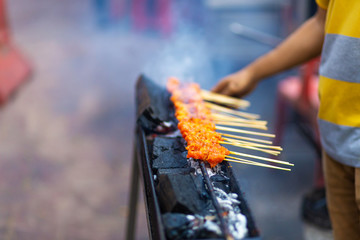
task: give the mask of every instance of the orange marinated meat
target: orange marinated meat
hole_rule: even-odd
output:
[[[167,84],[167,88],[172,95],[170,99],[173,103],[175,107],[175,115],[179,122],[178,127],[183,137],[187,143],[187,148],[188,153],[187,157],[202,160],[208,162],[212,168],[224,160],[225,156],[229,155],[229,151],[224,147],[219,144],[222,139],[220,134],[215,131],[215,125],[212,121],[210,110],[205,105],[201,96],[201,91],[199,85],[194,83],[182,84],[175,78],[170,78]]]

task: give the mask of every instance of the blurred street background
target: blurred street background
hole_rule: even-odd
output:
[[[313,1],[279,0],[41,0],[12,0],[5,2],[6,11],[11,41],[31,67],[31,74],[11,98],[3,104],[0,112],[0,239],[109,240],[124,239],[130,181],[132,150],[135,122],[135,83],[138,76],[143,72],[159,83],[164,84],[168,76],[176,76],[185,81],[196,81],[205,89],[211,89],[219,79],[239,69],[273,48],[314,12]],[[304,195],[314,187],[314,166],[317,157],[315,151],[290,122],[286,127],[282,143],[284,150],[281,158],[295,164],[292,172],[271,171],[267,169],[233,164],[241,189],[245,194],[263,240],[286,240],[331,239],[331,233],[303,222],[301,216],[301,203]],[[269,122],[270,132],[274,131],[276,116],[276,92],[278,82],[290,75],[297,75],[299,71],[295,69],[264,81],[247,99],[251,101],[249,112],[257,113]],[[136,239],[148,239],[147,226],[143,199],[140,195]]]

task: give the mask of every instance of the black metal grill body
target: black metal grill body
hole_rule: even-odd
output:
[[[165,228],[162,215],[166,213],[159,200],[156,189],[156,182],[154,178],[157,174],[157,170],[152,168],[153,157],[152,152],[153,140],[150,138],[154,136],[154,134],[149,127],[154,125],[153,123],[144,125],[144,120],[137,122],[134,146],[133,173],[130,201],[130,211],[126,239],[130,240],[133,239],[134,235],[136,209],[137,191],[138,184],[137,182],[137,178],[141,179],[143,184],[145,208],[147,215],[149,235],[153,240],[166,240]],[[230,192],[238,194],[239,206],[242,214],[246,217],[247,221],[248,237],[244,240],[260,240],[259,234],[251,214],[250,210],[237,182],[230,166],[227,162],[220,163],[221,170],[229,179],[229,186]],[[156,111],[147,109],[143,103],[140,103],[142,112],[146,113],[145,117],[138,113],[138,119],[146,119],[147,123],[152,117],[148,114]],[[138,106],[141,101],[141,95],[137,95]],[[146,101],[150,103],[154,100],[147,97]],[[167,108],[170,104],[166,103],[163,110]],[[155,117],[157,122],[160,119]],[[159,137],[162,134],[156,133]],[[169,112],[174,112],[170,108]],[[144,92],[144,88],[142,88],[142,92]],[[225,239],[223,238],[215,238],[218,239]],[[162,117],[164,119],[164,113]]]

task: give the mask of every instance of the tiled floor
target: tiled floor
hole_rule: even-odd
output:
[[[195,66],[195,71],[186,75],[204,76],[199,81],[207,88],[211,87],[221,75],[227,73],[264,51],[266,47],[234,39],[233,44],[243,50],[256,49],[250,54],[234,54],[227,58],[228,48],[212,54],[198,42],[200,35],[194,34],[185,42],[178,39],[171,44],[151,30],[143,34],[131,32],[125,22],[110,23],[99,17],[94,7],[95,1],[13,0],[8,2],[8,14],[15,42],[32,65],[33,73],[30,81],[22,87],[16,97],[0,110],[0,239],[75,239],[98,240],[123,239],[126,219],[133,131],[135,122],[134,83],[140,72],[145,71],[154,77],[174,73],[179,74],[184,68],[174,68],[178,61],[186,66]],[[300,198],[312,185],[311,154],[303,154],[305,145],[298,144],[302,141],[291,129],[286,138],[284,157],[295,163],[297,167],[289,174],[239,166],[234,166],[238,174],[238,178],[248,198],[264,239],[304,239],[302,224],[298,216]],[[250,98],[254,105],[251,111],[260,113],[271,123],[273,116],[273,109],[264,104],[264,100],[274,99],[276,78],[262,85]],[[140,196],[140,212],[138,216],[137,239],[147,239],[146,218],[142,201]],[[182,58],[164,58],[175,54],[172,50],[186,45],[187,51],[180,51]],[[268,24],[273,15],[267,11],[264,19],[252,23],[256,25]],[[206,53],[206,58],[187,58],[188,53],[200,56]],[[205,27],[205,36],[216,34]],[[207,12],[203,9],[204,17],[208,13],[218,16],[217,11]],[[232,20],[224,17],[222,23]],[[222,44],[219,37],[215,44]],[[199,21],[194,14],[192,20]]]

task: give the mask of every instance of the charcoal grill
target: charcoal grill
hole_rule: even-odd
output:
[[[198,161],[197,167],[189,165],[179,143],[180,139],[168,134],[176,131],[176,121],[173,107],[169,99],[169,95],[165,89],[144,76],[139,76],[136,89],[137,111],[137,122],[136,126],[133,153],[131,188],[129,203],[129,212],[127,225],[126,240],[134,239],[135,222],[136,216],[139,182],[141,178],[143,185],[145,206],[147,217],[149,235],[151,239],[161,240],[172,239],[171,234],[175,231],[177,237],[182,234],[193,239],[234,239],[230,230],[230,222],[225,220],[223,209],[219,204],[218,191],[231,192],[239,202],[236,206],[246,218],[247,235],[244,240],[260,240],[259,234],[247,203],[231,169],[227,162],[220,163],[218,169],[219,173],[209,177],[209,169],[204,162]],[[202,224],[201,227],[192,225],[189,229],[184,229],[180,222],[194,216],[204,220],[211,213],[221,232],[216,234],[209,232]],[[174,226],[182,226],[180,230],[172,230]]]

